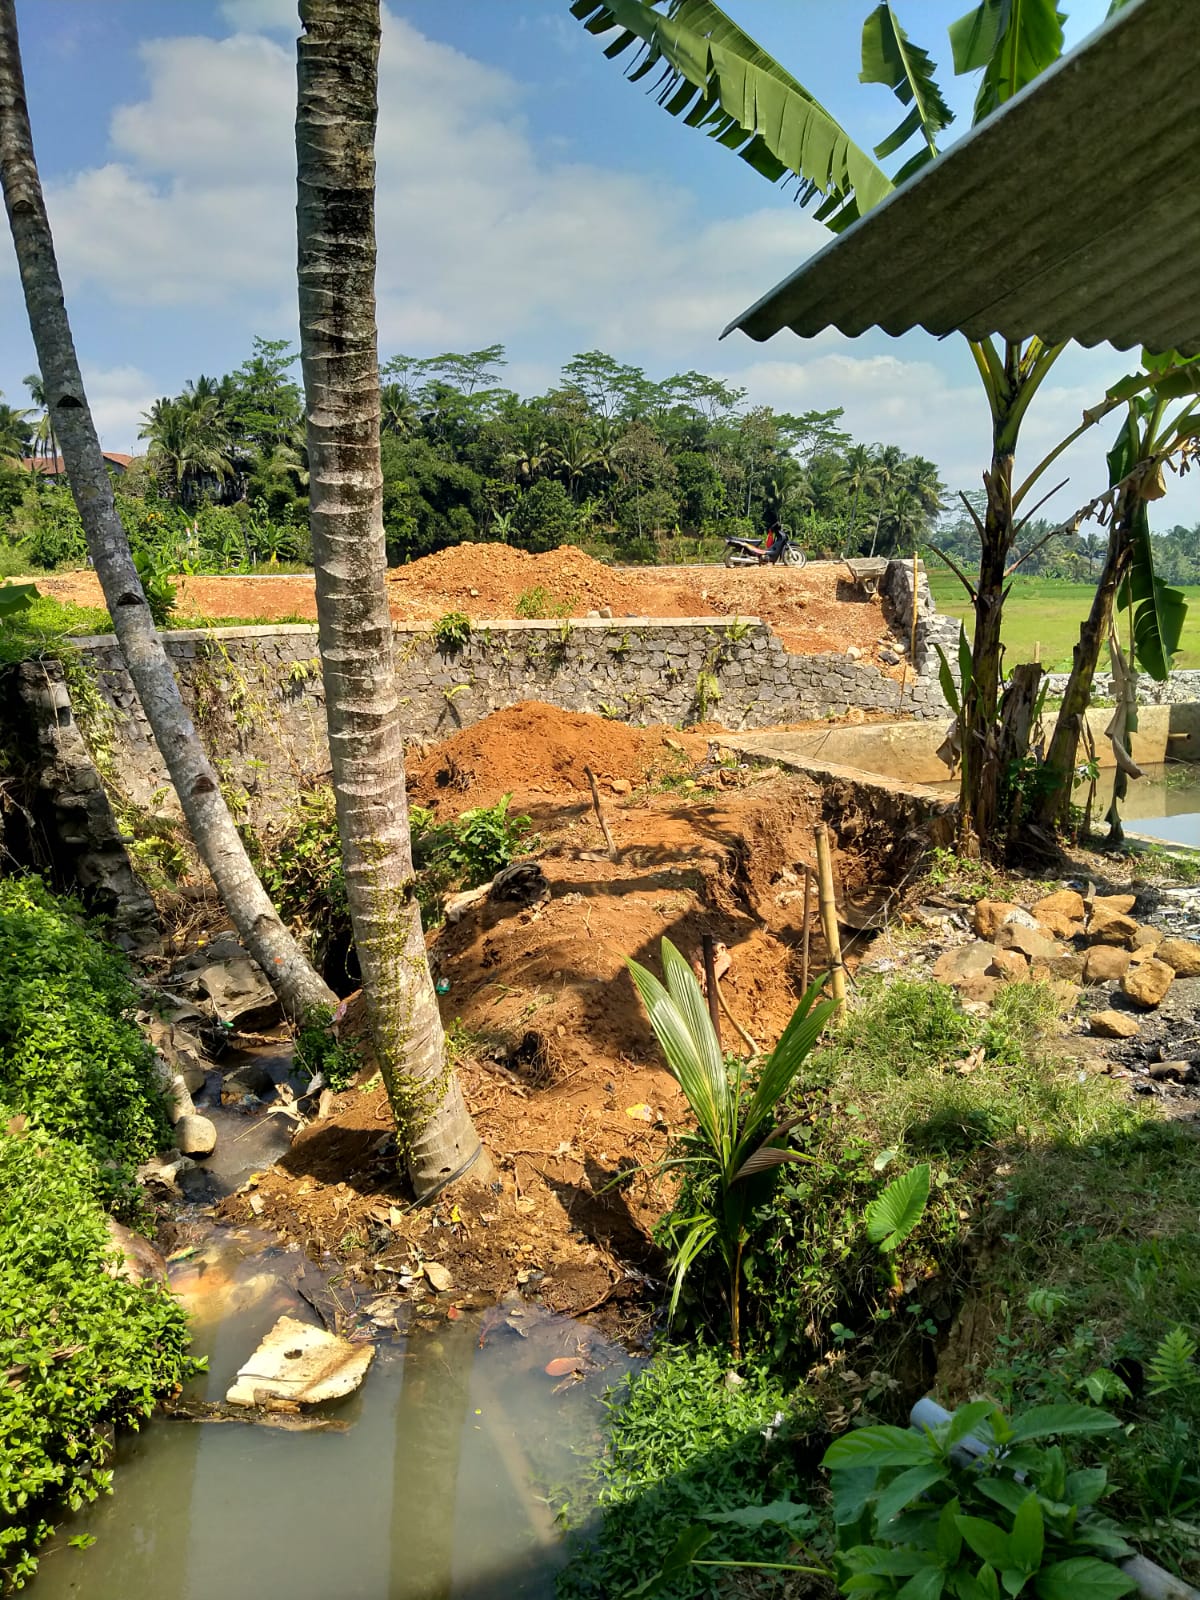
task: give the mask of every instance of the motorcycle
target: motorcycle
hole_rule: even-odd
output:
[[[726,538],[727,551],[724,560],[725,568],[778,564],[798,569],[805,565],[807,558],[803,550],[793,542],[789,530],[781,524],[779,527],[768,531],[765,541],[761,545],[751,540],[730,537]]]

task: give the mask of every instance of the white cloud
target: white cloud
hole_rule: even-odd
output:
[[[105,369],[85,366],[83,370],[84,383],[97,429],[106,449],[133,454],[142,453],[146,446],[136,438],[143,416],[159,393],[149,375],[134,366],[121,366]]]

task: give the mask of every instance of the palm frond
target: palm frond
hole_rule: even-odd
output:
[[[956,74],[982,70],[983,74],[974,108],[974,123],[978,123],[1035,79],[1061,56],[1064,42],[1063,25],[1066,19],[1053,0],[984,0],[949,28]]]
[[[887,0],[882,1],[864,22],[861,47],[862,63],[860,82],[885,84],[910,111],[892,133],[873,149],[875,156],[882,160],[903,148],[914,135],[920,134],[924,146],[911,157],[893,180],[899,185],[937,154],[937,135],[954,120],[935,78],[936,65],[925,50],[911,43]]]
[[[611,60],[634,51],[627,75],[634,83],[661,68],[655,91],[659,104],[671,114],[704,131],[774,182],[791,175],[798,180],[801,203],[825,196],[817,216],[835,230],[878,203],[893,187],[886,175],[808,90],[710,0],[674,0],[665,13],[646,0],[574,0],[570,10],[596,36],[620,30],[604,51]]]
[[[657,977],[632,959],[627,965],[670,1070],[683,1090],[691,1110],[716,1156],[721,1159],[725,1146],[729,1088],[711,1022],[701,1000],[701,1013],[698,1019],[693,1008],[687,1015]],[[670,942],[664,940],[664,967],[667,963],[667,948],[681,961]]]
[[[816,981],[802,998],[764,1068],[743,1122],[743,1137],[753,1134],[771,1115],[774,1107],[791,1086],[806,1057],[811,1051],[836,1005],[831,1001],[816,1003],[824,978]]]

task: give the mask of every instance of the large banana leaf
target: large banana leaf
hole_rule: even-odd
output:
[[[791,174],[800,180],[800,200],[827,197],[818,215],[835,230],[878,203],[893,188],[890,180],[813,95],[710,0],[673,0],[664,12],[646,0],[574,0],[570,10],[593,35],[622,30],[604,51],[610,59],[636,51],[627,75],[635,82],[659,66],[658,102],[671,114],[705,131],[774,182]]]
[[[901,183],[937,154],[936,135],[954,120],[934,77],[936,66],[926,51],[911,43],[887,0],[883,0],[867,17],[862,33],[860,82],[879,83],[891,88],[902,104],[912,108],[890,136],[875,147],[875,157],[882,159],[901,149],[918,132],[925,144],[897,173],[894,182]]]
[[[984,0],[949,28],[956,75],[983,70],[974,110],[974,121],[978,123],[1046,70],[1062,53],[1064,15],[1052,0]]]
[[[1131,515],[1131,568],[1117,597],[1120,608],[1132,608],[1135,664],[1160,683],[1168,678],[1174,654],[1178,650],[1187,610],[1187,599],[1181,590],[1160,580],[1155,571],[1147,500],[1138,498]],[[1119,482],[1130,473],[1141,456],[1142,448],[1135,419],[1130,416],[1107,457],[1111,485]]]

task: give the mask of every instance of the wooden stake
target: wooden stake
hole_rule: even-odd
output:
[[[834,1021],[839,1021],[845,1006],[845,973],[842,958],[828,830],[822,822],[815,828],[820,913],[823,933],[830,957],[832,994],[835,1002]]]
[[[810,976],[810,945],[812,872],[808,866],[804,864],[804,888],[802,934],[801,991],[807,993]]]
[[[720,1005],[716,978],[714,941],[712,935],[707,933],[702,936],[702,949],[707,1002],[713,1026],[719,1041],[720,1037]]]
[[[593,804],[596,816],[602,833],[606,843],[610,860],[616,862],[619,858],[619,854],[602,808],[598,786],[596,778],[591,768],[585,765],[584,770],[590,785]]]

